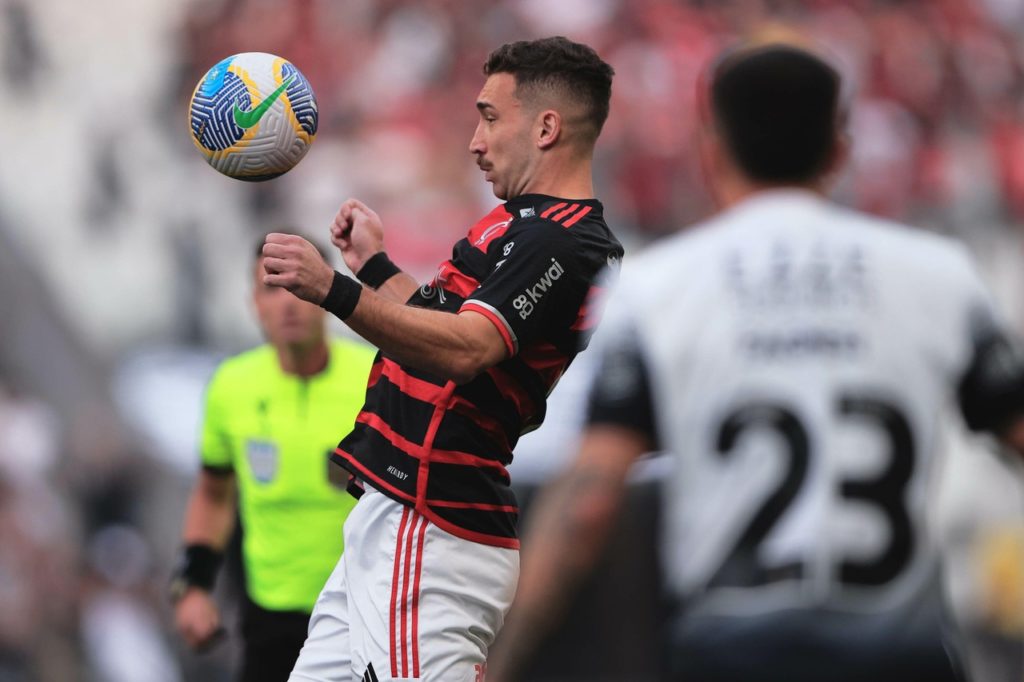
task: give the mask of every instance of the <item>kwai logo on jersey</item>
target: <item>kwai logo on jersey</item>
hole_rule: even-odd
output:
[[[245,450],[253,476],[259,483],[269,483],[276,475],[278,464],[278,449],[275,442],[250,439],[246,441]]]
[[[534,307],[552,287],[554,283],[564,274],[564,268],[556,259],[551,258],[552,264],[534,285],[524,290],[524,294],[519,295],[513,301],[513,307],[519,312],[521,319],[526,319],[532,314]]]

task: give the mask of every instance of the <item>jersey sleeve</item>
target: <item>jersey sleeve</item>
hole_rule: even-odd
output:
[[[219,368],[210,381],[206,390],[200,438],[200,457],[202,466],[205,470],[215,473],[226,473],[234,470],[230,439],[227,432],[226,415],[227,399],[223,373]]]
[[[660,441],[656,420],[649,363],[642,345],[639,330],[626,302],[628,298],[618,287],[613,285],[609,298],[603,305],[602,321],[594,336],[590,349],[593,370],[587,403],[586,424],[620,426],[637,432],[647,438],[654,449],[658,449]]]
[[[494,323],[504,340],[510,355],[515,355],[521,346],[535,339],[543,332],[573,325],[589,287],[589,280],[593,277],[580,253],[581,248],[566,229],[554,223],[540,221],[535,227],[517,234],[515,238],[495,245],[500,253],[489,275],[461,306],[460,311],[469,310],[482,314]]]
[[[999,317],[991,297],[979,273],[966,253],[962,252],[961,266],[964,283],[962,305],[961,333],[966,337],[967,351],[959,373],[956,378],[957,398],[967,426],[974,431],[983,431],[998,435],[1015,420],[1024,417],[1024,347],[1019,339]]]

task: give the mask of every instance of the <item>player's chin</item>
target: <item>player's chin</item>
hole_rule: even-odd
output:
[[[508,192],[506,187],[501,184],[493,180],[489,182],[491,182],[492,186],[492,191],[497,198],[504,201],[508,199]]]

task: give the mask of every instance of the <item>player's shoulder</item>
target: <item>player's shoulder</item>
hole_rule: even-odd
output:
[[[837,206],[832,210],[842,218],[844,227],[859,235],[859,239],[878,253],[901,265],[908,273],[942,273],[944,280],[957,276],[974,277],[975,269],[972,257],[964,244],[952,237],[936,233],[927,229]]]

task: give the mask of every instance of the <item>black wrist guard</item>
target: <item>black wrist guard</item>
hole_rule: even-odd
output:
[[[345,320],[354,310],[359,300],[362,290],[362,286],[354,280],[335,271],[331,287],[327,295],[320,304],[320,306],[340,319]]]
[[[373,289],[377,289],[393,276],[397,274],[401,271],[389,258],[385,252],[382,251],[377,253],[365,262],[362,268],[356,274],[357,279]]]
[[[223,554],[209,545],[197,544],[190,544],[183,549],[171,578],[171,586],[172,598],[178,599],[188,587],[197,587],[210,592],[214,585],[217,573],[222,562]]]

